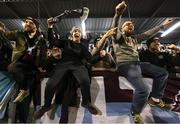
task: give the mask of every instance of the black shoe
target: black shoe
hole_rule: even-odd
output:
[[[53,107],[51,106],[47,107],[43,106],[42,108],[34,113],[34,118],[35,120],[41,118],[44,114],[44,113],[48,111]]]
[[[173,108],[172,111],[177,112],[179,112],[180,114],[180,106],[177,106]]]
[[[84,104],[82,102],[82,106],[87,109],[88,109],[88,111],[92,114],[97,115],[98,113],[97,109],[90,103]]]

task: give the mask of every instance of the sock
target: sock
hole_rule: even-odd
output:
[[[159,99],[152,97],[151,97],[153,101],[158,102],[160,102],[160,99]]]

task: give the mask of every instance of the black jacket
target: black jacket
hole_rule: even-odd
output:
[[[12,47],[10,41],[5,37],[4,33],[1,33],[0,36],[0,70],[7,70],[7,66],[9,65],[11,61],[12,51]]]

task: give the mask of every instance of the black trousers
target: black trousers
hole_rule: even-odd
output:
[[[31,87],[34,81],[35,74],[36,72],[35,68],[28,64],[21,62],[16,62],[10,69],[10,73],[12,74],[14,79],[15,79],[16,83],[18,84],[20,89],[26,90],[30,87]]]
[[[81,90],[83,103],[86,104],[91,101],[90,90],[90,81],[87,69],[86,68],[84,65],[74,65],[70,62],[66,62],[68,63],[60,63],[56,66],[52,76],[50,78],[47,83],[45,90],[45,105],[43,106],[49,107],[51,104],[51,102],[55,92],[59,89],[56,88],[63,87],[64,87],[65,84],[63,83],[69,83],[62,80],[64,79],[62,78],[66,77],[68,78],[69,76],[67,75],[73,76],[79,85]]]
[[[61,84],[61,87],[58,87],[55,93],[55,104],[61,105],[60,104],[64,103],[69,106],[78,106],[76,102],[77,94],[77,89],[79,86],[76,80],[72,75],[68,73],[69,74],[64,77],[63,78],[60,83],[64,84],[63,85],[63,87]]]
[[[55,103],[58,104],[62,104],[61,112],[61,116],[59,122],[62,123],[68,123],[68,121],[69,109],[68,111],[69,106],[78,107],[79,107],[80,101],[80,97],[77,96],[77,88],[79,87],[77,83],[74,78],[75,77],[70,76],[72,77],[65,77],[65,79],[63,78],[65,82],[60,82],[64,84],[66,83],[66,85],[62,88],[57,90],[59,91],[56,92]]]
[[[11,65],[10,72],[13,76],[13,77],[18,85],[18,89],[22,89],[25,90],[30,89],[30,95],[20,103],[17,103],[16,114],[16,119],[19,120],[20,123],[26,123],[27,121],[28,116],[30,107],[29,106],[32,98],[33,97],[31,96],[36,97],[35,94],[36,88],[34,84],[35,84],[36,80],[36,71],[37,73],[36,69],[29,64],[21,62],[16,62],[12,67]]]

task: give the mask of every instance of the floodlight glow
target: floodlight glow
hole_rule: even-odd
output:
[[[178,22],[164,32],[162,32],[164,33],[160,36],[163,37],[170,33],[178,27],[180,26],[180,22]]]
[[[86,30],[85,21],[83,21],[81,22],[82,30],[82,35],[85,36],[86,36]]]
[[[25,25],[25,23],[23,21],[22,24],[23,28]]]

